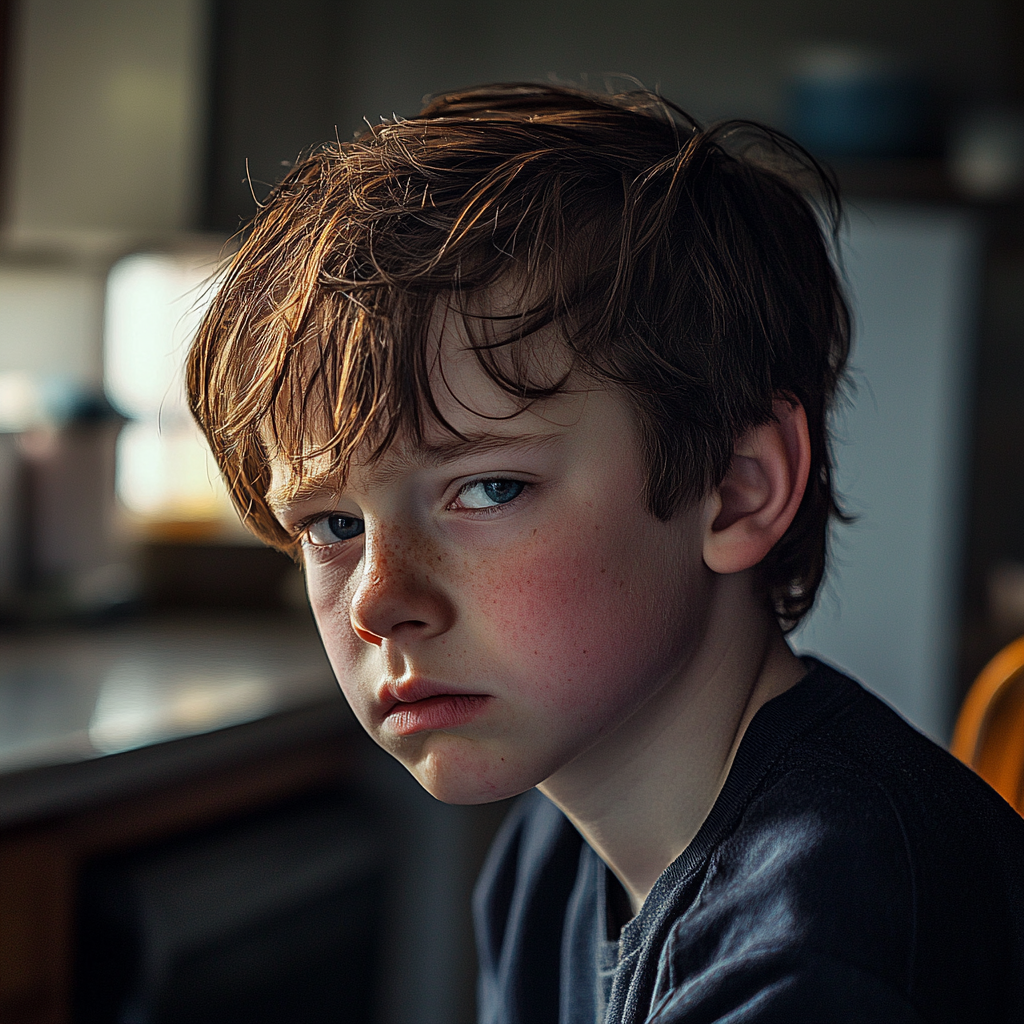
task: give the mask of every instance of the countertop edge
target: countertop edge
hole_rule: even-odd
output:
[[[75,762],[28,769],[0,777],[0,830],[27,825],[176,783],[209,771],[227,768],[254,757],[338,736],[359,735],[359,726],[345,701],[340,698],[280,712],[257,720],[201,734]]]

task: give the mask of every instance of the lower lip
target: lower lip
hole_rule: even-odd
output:
[[[408,736],[425,730],[447,730],[466,724],[476,718],[484,709],[491,698],[486,695],[443,694],[413,702],[396,704],[383,720],[389,730],[400,736]]]

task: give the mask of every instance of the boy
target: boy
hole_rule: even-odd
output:
[[[824,570],[826,529],[835,507],[825,423],[848,355],[848,314],[815,209],[794,182],[818,189],[834,229],[838,214],[831,183],[794,145],[764,129],[739,123],[706,130],[651,93],[599,96],[552,86],[509,85],[441,97],[415,118],[376,125],[351,144],[327,147],[297,165],[260,210],[202,326],[188,361],[189,396],[247,524],[268,542],[302,559],[313,610],[343,691],[366,730],[440,800],[475,804],[525,793],[497,839],[476,892],[481,1019],[496,1022],[1007,1020],[1024,1018],[1024,823],[986,786],[845,676],[790,651],[784,636],[810,607]]]

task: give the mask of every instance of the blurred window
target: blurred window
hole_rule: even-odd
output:
[[[118,448],[117,493],[122,504],[142,532],[158,535],[177,532],[196,535],[241,530],[209,449],[186,407],[182,371],[188,347],[215,290],[216,256],[209,253],[190,254],[140,253],[123,258],[111,270],[107,283],[104,346],[105,387],[112,402],[130,419],[121,435]]]

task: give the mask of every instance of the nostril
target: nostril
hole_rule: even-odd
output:
[[[367,643],[377,646],[381,646],[384,638],[362,627],[357,625],[353,622],[353,630],[360,639]]]
[[[402,635],[409,637],[414,637],[427,631],[430,629],[430,625],[427,621],[408,619],[396,623],[388,632],[387,636],[397,638]]]
[[[387,636],[395,636],[400,633],[405,632],[419,633],[429,628],[429,623],[423,620],[405,620],[394,625],[388,632]],[[385,638],[353,622],[353,630],[361,640],[379,647]]]

